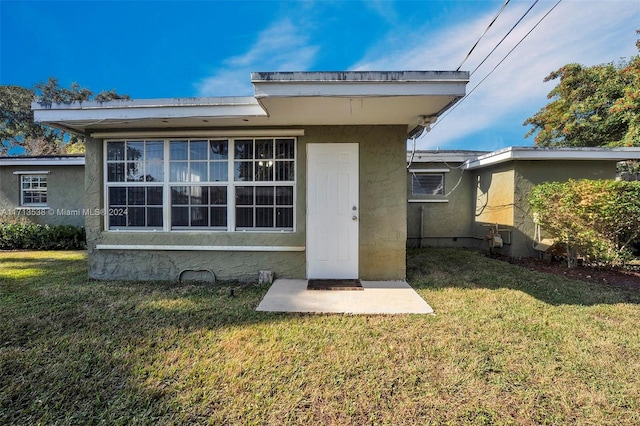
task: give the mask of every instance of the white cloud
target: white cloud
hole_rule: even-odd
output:
[[[199,96],[249,96],[253,94],[250,78],[250,71],[289,71],[306,70],[313,64],[318,50],[316,46],[310,45],[308,38],[302,30],[294,25],[288,18],[276,22],[260,33],[256,41],[246,53],[225,60],[223,66],[213,72],[210,76],[203,79],[196,84]]]
[[[425,137],[419,139],[419,149],[444,148],[464,138],[468,148],[482,149],[486,147],[473,143],[488,139],[501,140],[500,132],[512,133],[518,129],[523,136],[526,130],[521,123],[546,103],[546,96],[555,84],[541,82],[549,73],[567,63],[574,62],[590,65],[617,60],[621,57],[635,54],[636,27],[640,21],[640,3],[633,1],[565,1],[556,8],[470,97],[463,102]],[[353,67],[358,69],[455,69],[493,16],[493,11],[472,21],[450,26],[435,32],[425,27],[407,36],[406,49],[396,49],[393,54],[381,55],[389,46],[379,45]],[[468,93],[482,79],[556,2],[540,2],[484,65],[472,76],[467,88]],[[511,3],[483,39],[462,69],[472,71],[522,15],[529,5]],[[532,144],[532,140],[521,139],[504,141],[504,145]]]

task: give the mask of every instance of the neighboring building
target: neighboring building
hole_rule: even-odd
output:
[[[543,228],[537,236],[535,223],[527,199],[534,185],[554,181],[566,181],[570,179],[616,179],[616,162],[640,159],[640,148],[554,148],[512,147],[492,152],[452,151],[419,151],[406,157],[409,162],[407,183],[408,191],[408,246],[432,246],[488,248],[487,236],[491,227],[497,227],[504,246],[495,250],[512,257],[528,257],[537,255],[534,244],[545,236]]]
[[[368,280],[405,279],[407,224],[405,186],[406,174],[406,142],[464,95],[468,72],[354,72],[252,73],[255,97],[167,99],[32,105],[37,121],[85,135],[86,141],[86,208],[106,210],[106,216],[86,216],[90,277],[102,279],[176,279],[186,270],[210,279],[212,271],[219,279],[255,279],[259,270],[272,270],[279,277],[300,278],[360,278]]]
[[[55,225],[62,224],[84,226],[84,184],[84,156],[67,155],[63,156],[38,156],[0,157],[0,221],[7,220],[26,220],[34,223]]]

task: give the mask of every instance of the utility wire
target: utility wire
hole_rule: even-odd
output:
[[[481,40],[495,22],[499,16],[506,7],[510,0],[506,0],[505,2],[497,13],[496,15],[483,32],[480,37],[475,43],[467,54],[466,56],[457,68],[456,71],[459,71],[462,66],[470,56]]]
[[[471,77],[484,63],[493,53],[501,44],[511,33],[520,23],[540,0],[536,0],[529,8],[512,27],[496,45],[482,61],[476,67],[470,74]]]
[[[511,54],[531,33],[563,0],[558,0],[555,4],[523,37],[503,58],[477,85],[449,110],[445,114],[440,117],[438,121],[431,126],[432,130],[436,126],[442,123],[443,119],[446,117],[454,110],[476,90]]]

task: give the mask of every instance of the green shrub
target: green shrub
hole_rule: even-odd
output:
[[[570,267],[577,254],[585,257],[588,262],[609,266],[621,266],[633,256],[632,247],[640,238],[640,182],[633,182],[606,180],[571,180],[564,183],[552,182],[535,186],[530,195],[529,202],[538,221],[545,231],[553,237],[566,243],[568,247]]]
[[[36,250],[61,250],[82,249],[86,248],[85,228],[68,225],[59,225],[51,226],[47,225],[16,223],[0,224],[0,249],[5,250],[25,249]]]

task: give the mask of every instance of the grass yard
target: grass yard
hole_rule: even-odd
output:
[[[361,316],[272,314],[253,311],[268,288],[264,286],[238,287],[230,299],[228,287],[157,282],[99,282],[86,279],[86,254],[79,252],[0,252],[0,424],[324,424],[585,424],[640,425],[640,294],[539,273],[462,250],[424,249],[409,251],[409,281],[436,311],[436,316]]]

